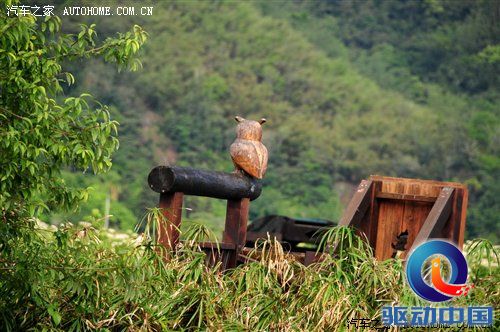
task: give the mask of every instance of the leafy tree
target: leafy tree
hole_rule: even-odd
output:
[[[137,70],[141,64],[136,56],[148,36],[140,26],[134,26],[132,31],[98,42],[95,25],[81,25],[79,33],[71,34],[61,32],[61,18],[51,15],[40,21],[35,16],[8,16],[3,9],[0,14],[0,156],[0,202],[3,220],[9,220],[25,210],[30,216],[44,209],[75,207],[76,203],[87,197],[87,191],[69,187],[60,176],[60,170],[65,167],[95,173],[105,172],[111,165],[111,155],[118,148],[117,131],[118,122],[110,119],[109,109],[85,93],[75,96],[64,96],[62,84],[71,85],[75,83],[74,76],[62,68],[66,62],[101,56],[105,61],[117,63],[119,69]],[[7,1],[7,5],[17,4],[17,1]]]
[[[47,275],[56,276],[56,269],[46,260],[57,257],[56,251],[68,258],[80,251],[83,255],[78,260],[80,265],[88,255],[84,248],[72,249],[64,255],[62,249],[69,244],[69,234],[63,235],[65,231],[55,232],[55,247],[46,252],[42,247],[47,244],[49,233],[34,226],[34,221],[41,211],[76,207],[80,201],[88,197],[87,191],[67,185],[60,171],[67,169],[98,173],[106,172],[111,167],[111,155],[118,148],[117,131],[118,123],[111,119],[109,110],[89,94],[84,93],[71,97],[64,93],[63,86],[76,83],[73,74],[63,69],[68,62],[100,57],[106,61],[116,63],[119,69],[137,70],[141,64],[136,56],[147,38],[147,33],[135,25],[131,31],[99,42],[94,25],[81,25],[78,33],[73,34],[61,32],[61,19],[54,15],[39,21],[35,16],[7,15],[5,10],[0,10],[0,17],[0,250],[1,330],[23,329],[22,324],[34,326],[48,313],[56,327],[63,317],[58,313],[57,300],[50,300],[42,290],[51,292],[55,289],[47,280]],[[17,306],[33,309],[34,319],[27,319],[7,310]],[[59,276],[64,279],[68,278],[62,267]],[[7,6],[18,5],[18,1],[7,1]],[[123,218],[127,218],[127,211],[123,211]],[[62,260],[56,259],[55,264],[60,264]]]

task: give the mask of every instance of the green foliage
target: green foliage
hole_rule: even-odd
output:
[[[440,83],[453,90],[473,94],[480,93],[490,90],[498,90],[498,63],[494,61],[495,49],[499,42],[499,28],[496,24],[499,6],[496,1],[442,1],[392,1],[388,2],[368,1],[364,2],[334,1],[309,4],[305,1],[301,4],[311,10],[315,17],[334,17],[338,27],[338,35],[351,49],[355,56],[384,44],[388,44],[398,49],[407,63],[407,68],[425,81],[432,81]]]
[[[397,303],[404,305],[423,305],[407,286],[401,261],[392,259],[381,262],[375,260],[365,242],[356,236],[352,229],[336,228],[327,231],[322,240],[322,246],[332,249],[336,243],[338,251],[324,257],[324,261],[305,267],[298,263],[276,242],[268,240],[258,244],[259,251],[250,254],[252,262],[222,274],[216,267],[210,268],[204,265],[205,255],[194,242],[214,238],[206,228],[198,225],[187,230],[184,235],[187,241],[166,263],[158,254],[155,243],[151,242],[152,228],[161,214],[154,208],[145,220],[146,232],[138,238],[128,236],[119,240],[117,234],[98,230],[88,224],[74,225],[66,224],[58,228],[47,228],[40,225],[33,231],[31,226],[0,224],[3,233],[10,227],[18,227],[22,235],[10,252],[2,251],[0,258],[0,327],[2,331],[35,329],[65,331],[98,330],[162,331],[169,330],[282,330],[305,331],[316,330],[343,331],[349,320],[355,318],[378,319],[382,306]],[[498,249],[486,241],[478,240],[467,244],[468,259],[472,281],[476,285],[467,296],[455,300],[454,305],[459,306],[474,304],[498,306],[498,284],[499,280]]]
[[[54,224],[59,224],[68,221],[75,223],[82,221],[92,221],[99,220],[102,224],[108,215],[109,219],[109,226],[125,230],[133,230],[137,222],[137,218],[124,203],[119,200],[122,189],[120,185],[121,181],[120,176],[112,170],[103,175],[97,176],[90,174],[81,174],[72,172],[64,171],[61,174],[66,184],[72,188],[86,188],[88,195],[87,201],[81,205],[77,210],[65,211],[59,211],[55,213],[41,215],[39,219]],[[109,211],[106,211],[106,201],[109,201]]]
[[[36,211],[62,207],[72,207],[79,201],[87,198],[86,191],[72,189],[66,185],[59,172],[61,168],[70,166],[75,169],[97,173],[108,170],[111,165],[111,154],[118,148],[117,131],[117,122],[110,119],[108,108],[94,100],[90,94],[82,93],[75,97],[64,97],[62,84],[74,84],[75,80],[72,74],[63,70],[62,62],[85,58],[101,56],[107,61],[116,62],[119,68],[137,69],[138,65],[136,54],[146,38],[145,32],[138,26],[131,32],[107,39],[97,46],[95,25],[81,25],[79,34],[68,34],[61,32],[61,19],[56,16],[49,16],[39,22],[35,16],[7,16],[5,11],[0,12],[0,92],[0,147],[1,161],[0,202],[3,218],[11,218],[18,211],[27,210],[30,216]]]
[[[498,56],[499,34],[495,16],[498,11],[498,3],[490,1],[424,1],[420,2],[396,1],[379,2],[375,1],[357,2],[347,1],[313,2],[302,1],[290,3],[261,2],[259,6],[266,15],[286,20],[305,35],[309,41],[326,54],[348,60],[366,78],[372,79],[386,90],[392,90],[429,109],[434,115],[435,127],[430,127],[422,120],[412,123],[413,128],[424,127],[428,129],[425,134],[413,134],[419,143],[413,147],[409,146],[412,156],[396,154],[398,162],[410,167],[397,169],[398,175],[468,182],[471,195],[469,202],[468,236],[484,236],[496,241],[500,232],[499,201],[494,199],[496,188],[500,186],[498,141],[500,126],[498,76]],[[398,126],[376,118],[376,122],[392,132]],[[397,152],[401,148],[391,139],[385,144]],[[384,173],[390,173],[390,168],[382,164],[379,168]],[[355,159],[352,163],[366,170],[366,163],[358,163]],[[428,164],[425,168],[417,167],[419,163]],[[379,156],[366,154],[373,160]],[[385,90],[383,99],[388,97]]]
[[[63,291],[92,298],[93,291],[99,293],[99,278],[88,273],[96,270],[100,276],[110,271],[108,267],[101,268],[95,258],[102,263],[117,258],[104,248],[92,252],[89,243],[100,243],[89,224],[74,234],[72,226],[64,226],[58,230],[38,229],[36,216],[62,208],[72,208],[89,196],[87,191],[68,185],[61,175],[61,170],[65,168],[86,172],[103,173],[111,167],[111,155],[118,147],[117,122],[110,119],[109,110],[86,93],[70,96],[63,94],[63,84],[72,85],[76,80],[71,73],[63,70],[63,63],[98,56],[123,68],[134,70],[138,68],[137,52],[146,39],[146,33],[137,25],[132,31],[97,43],[95,25],[82,25],[76,35],[61,32],[61,19],[52,15],[39,22],[35,16],[8,16],[3,9],[0,13],[0,145],[0,201],[1,211],[0,234],[1,296],[8,301],[1,301],[2,330],[21,329],[23,325],[57,327],[64,324],[64,299],[58,297]],[[13,317],[7,308],[18,305],[33,308],[34,316]],[[76,272],[81,278],[65,285],[64,289],[57,289],[67,277],[65,269]],[[88,312],[88,302],[82,299],[75,309],[80,315]],[[68,328],[81,330],[89,327],[79,320]],[[98,282],[96,288],[92,288],[94,281]]]

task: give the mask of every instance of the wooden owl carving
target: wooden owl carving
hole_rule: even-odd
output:
[[[258,121],[249,120],[236,116],[235,119],[238,123],[236,131],[237,133],[237,137],[230,147],[230,154],[233,162],[237,170],[242,170],[254,178],[261,179],[264,177],[267,168],[268,158],[268,153],[267,148],[261,143],[262,135],[262,124],[266,122],[266,119],[262,119]]]

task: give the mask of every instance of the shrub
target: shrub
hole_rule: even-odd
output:
[[[152,331],[175,330],[345,330],[349,319],[356,318],[378,319],[382,305],[397,303],[404,305],[423,304],[406,285],[401,260],[376,261],[367,245],[349,229],[335,227],[324,235],[322,243],[330,248],[337,242],[338,253],[326,257],[322,262],[306,267],[297,262],[284,251],[280,244],[270,239],[259,244],[259,250],[250,254],[251,262],[222,274],[217,267],[209,268],[204,263],[205,255],[195,243],[210,235],[204,226],[193,226],[186,232],[187,238],[167,263],[163,260],[150,236],[154,234],[150,226],[157,221],[150,216],[148,227],[141,237],[116,240],[105,231],[96,229],[89,224],[74,225],[66,224],[56,229],[36,227],[34,232],[26,225],[16,225],[21,235],[9,252],[2,251],[0,258],[0,330],[26,330],[32,328],[39,330],[137,330]],[[486,241],[477,240],[467,246],[472,279],[476,286],[467,297],[457,300],[454,305],[480,304],[498,306],[498,250]],[[2,224],[2,232],[8,232],[7,226]]]

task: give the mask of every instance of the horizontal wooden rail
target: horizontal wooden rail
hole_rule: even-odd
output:
[[[403,200],[409,201],[426,202],[430,202],[432,203],[436,201],[437,197],[422,196],[418,195],[406,194],[393,193],[383,192],[380,192],[376,193],[376,198],[386,199]]]
[[[151,171],[148,177],[148,183],[151,189],[161,194],[180,192],[186,195],[191,195],[234,200],[245,198],[252,200],[256,199],[260,195],[262,188],[261,181],[239,173],[230,173],[201,170],[183,167],[158,166]]]

